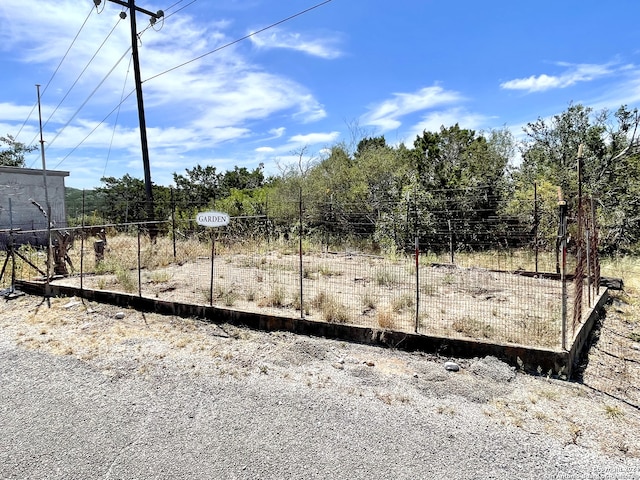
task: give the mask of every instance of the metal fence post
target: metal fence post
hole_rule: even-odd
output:
[[[210,280],[210,288],[209,292],[210,302],[210,306],[213,306],[213,294],[214,272],[214,267],[215,245],[215,235],[213,229],[211,229],[210,236],[212,245],[211,250],[211,257]]]
[[[562,305],[562,349],[566,350],[566,333],[567,311],[567,290],[566,267],[567,243],[567,205],[565,201],[561,200],[558,202],[559,210],[559,241],[561,252],[561,271],[562,297],[561,301]]]
[[[140,297],[142,296],[142,292],[141,271],[141,230],[142,226],[138,223],[137,234],[137,256],[138,278],[138,292]]]
[[[303,211],[302,192],[302,188],[300,188],[299,193],[299,268],[300,290],[300,315],[302,319],[304,318],[303,295],[303,250],[302,252],[303,244],[302,240],[303,230]]]
[[[415,316],[416,314],[415,323],[415,333],[418,333],[419,321],[420,296],[419,293],[420,288],[419,269],[419,240],[417,235],[415,238],[415,255],[416,277],[416,305]]]
[[[170,190],[171,196],[171,208],[172,230],[173,251],[174,263],[177,257],[176,248],[176,228],[175,215],[176,207],[173,186]]]
[[[83,287],[84,260],[84,239],[85,231],[84,233],[85,221],[85,191],[83,188],[82,195],[82,209],[81,224],[81,228],[80,233],[81,231],[80,262],[80,290],[82,293]]]

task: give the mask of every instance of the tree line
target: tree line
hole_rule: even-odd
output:
[[[455,236],[458,245],[519,246],[536,241],[543,247],[555,243],[558,199],[567,201],[570,215],[576,217],[578,193],[587,198],[600,227],[601,249],[606,253],[637,253],[640,246],[640,151],[637,136],[639,111],[622,106],[616,111],[597,111],[580,104],[571,104],[565,111],[550,118],[539,118],[523,127],[523,139],[517,140],[507,128],[478,132],[456,124],[418,135],[411,145],[389,145],[383,136],[365,136],[352,146],[342,143],[334,144],[319,158],[308,156],[305,148],[297,152],[298,161],[281,167],[278,175],[265,176],[262,165],[252,170],[239,166],[221,173],[213,166],[195,166],[173,174],[174,188],[153,185],[155,220],[173,217],[186,222],[204,209],[222,210],[234,217],[267,217],[273,231],[289,235],[302,225],[308,234],[338,239],[356,235],[368,239],[386,250],[406,249],[416,237],[431,249],[441,248]],[[101,178],[102,186],[86,194],[85,209],[109,223],[146,221],[144,183],[128,175]],[[28,148],[7,136],[0,138],[10,148],[0,151],[0,164],[18,166]],[[76,217],[81,208],[79,191],[68,188],[68,214]],[[580,179],[577,165],[578,149],[583,157]]]

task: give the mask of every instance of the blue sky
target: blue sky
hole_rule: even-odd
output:
[[[147,15],[137,14],[140,56],[152,182],[170,186],[173,172],[184,174],[187,167],[214,165],[220,172],[237,166],[252,169],[263,163],[267,174],[277,174],[293,162],[303,148],[308,158],[321,158],[327,148],[342,141],[349,147],[362,136],[383,135],[390,144],[412,143],[418,133],[456,124],[479,131],[507,127],[519,138],[526,123],[564,111],[572,102],[614,110],[624,104],[634,109],[640,102],[640,1],[523,1],[333,0],[290,20],[210,54],[218,48],[318,4],[322,0],[167,0],[137,0],[137,5],[150,11],[165,10],[165,19],[150,29]],[[137,108],[131,63],[129,18],[120,20],[121,6],[106,0],[96,9],[92,0],[1,0],[0,5],[0,135],[10,134],[26,144],[39,140],[36,84],[40,84],[47,168],[70,171],[66,186],[85,188],[99,187],[102,176],[143,178]],[[27,156],[27,167],[42,168],[39,151]],[[174,68],[203,55],[199,60]]]

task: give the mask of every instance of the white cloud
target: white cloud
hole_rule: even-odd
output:
[[[221,143],[244,139],[258,134],[252,130],[254,122],[278,115],[305,124],[326,117],[324,107],[304,85],[260,65],[250,64],[239,48],[229,47],[162,75],[156,75],[226,44],[234,37],[226,31],[230,22],[201,23],[184,13],[167,19],[160,31],[148,30],[141,36],[140,55],[148,138],[155,159],[171,149],[184,152],[218,148]],[[130,45],[128,21],[119,20],[120,7],[103,0],[101,14],[91,13],[85,26],[43,98],[43,117],[45,121],[91,58],[114,25],[116,29],[46,127],[47,150],[70,149],[75,147],[111,112],[104,125],[100,126],[83,144],[83,148],[121,149],[131,155],[139,156],[140,148],[135,94],[128,97],[119,110],[118,125],[114,136],[115,109],[121,96],[134,89],[131,68],[127,58],[118,65],[109,77],[105,76]],[[76,0],[61,0],[54,4],[37,2],[37,9],[24,4],[24,0],[1,0],[0,5],[0,50],[5,57],[17,51],[16,58],[34,71],[47,72],[41,81],[44,85],[65,54],[79,28],[90,12],[93,2],[87,2],[87,9],[79,8]],[[0,105],[0,121],[7,124],[6,132],[17,132],[16,124],[26,118],[33,104],[25,105],[5,102]],[[327,43],[300,38],[298,44],[319,57],[330,51]],[[59,131],[84,101],[89,101],[67,128],[58,136]],[[285,127],[269,129],[274,138],[284,137]],[[26,127],[20,135],[20,141],[30,142]],[[94,88],[104,79],[104,84],[89,98]],[[313,51],[312,45],[328,47]],[[146,25],[139,20],[140,30]]]
[[[304,145],[324,144],[328,144],[336,141],[339,137],[340,133],[336,131],[328,133],[315,133],[295,135],[290,138],[290,141],[295,144]]]
[[[567,69],[559,75],[549,75],[545,74],[535,75],[525,78],[514,79],[501,83],[500,87],[504,89],[513,90],[523,90],[529,92],[538,92],[558,88],[566,88],[580,82],[588,82],[604,76],[610,75],[616,71],[611,64],[598,65],[596,64],[570,64],[562,62],[557,64]]]
[[[274,148],[264,146],[266,147],[259,147],[255,149],[255,152],[262,153],[272,153],[276,150]]]
[[[279,138],[283,136],[286,130],[286,128],[284,127],[280,127],[276,128],[270,129],[268,133],[274,136],[272,137],[274,138]]]
[[[403,143],[408,146],[412,146],[414,141],[417,136],[421,136],[425,130],[431,132],[439,132],[442,126],[447,128],[456,124],[459,124],[461,128],[478,130],[486,127],[490,119],[486,116],[466,111],[461,108],[452,108],[443,111],[431,112],[423,116],[420,121],[410,127]]]
[[[444,105],[459,102],[464,98],[457,92],[453,91],[448,91],[439,86],[433,86],[423,88],[414,93],[394,93],[393,97],[378,104],[373,106],[368,113],[361,117],[360,123],[364,125],[372,125],[377,127],[383,132],[399,128],[402,123],[400,119],[406,115]]]
[[[342,55],[341,51],[334,45],[339,42],[339,39],[334,33],[332,37],[318,37],[312,38],[311,36],[298,33],[284,32],[278,29],[271,29],[267,32],[264,32],[250,37],[252,43],[257,47],[261,49],[271,49],[275,48],[288,49],[301,52],[309,55],[327,59],[333,59]]]

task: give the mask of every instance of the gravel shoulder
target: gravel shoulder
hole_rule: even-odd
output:
[[[621,360],[597,351],[589,358],[581,384],[524,374],[493,358],[453,359],[278,332],[264,332],[182,318],[150,314],[69,298],[52,298],[49,306],[38,297],[23,296],[0,305],[0,478],[338,478],[361,479],[414,478],[640,478],[640,412],[632,390],[597,387],[598,374],[620,365]],[[608,348],[628,320],[625,304],[618,304],[607,316],[598,342]],[[630,378],[638,378],[633,342],[625,340],[623,363]],[[455,361],[461,368],[458,372],[446,371],[444,362]]]

